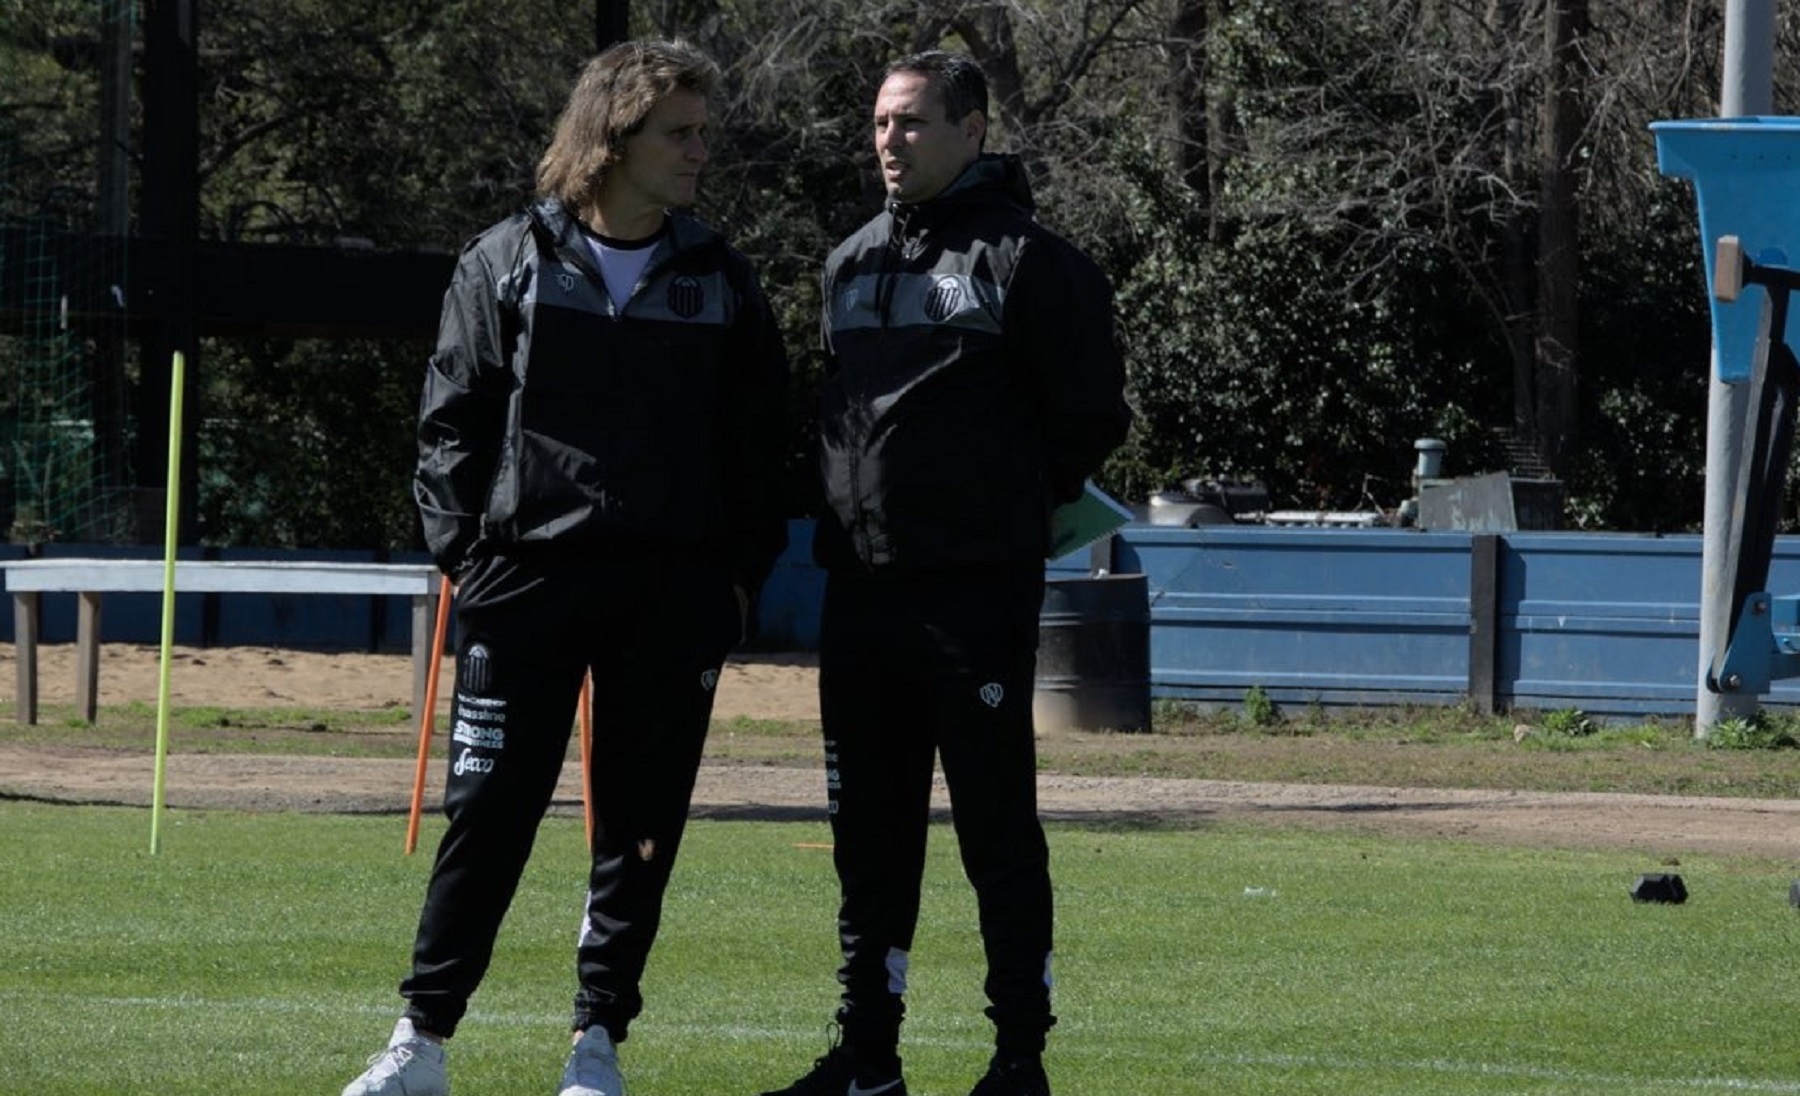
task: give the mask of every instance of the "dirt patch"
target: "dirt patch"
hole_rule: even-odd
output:
[[[412,703],[411,655],[323,652],[263,647],[173,647],[170,654],[170,702],[176,706],[265,707],[293,706],[372,710],[407,706]],[[790,720],[817,720],[816,659],[812,655],[775,653],[726,665],[714,711],[721,718],[741,715]],[[99,704],[155,703],[159,690],[160,650],[154,646],[104,643],[100,654]],[[73,704],[75,699],[76,650],[73,644],[41,645],[38,651],[40,704]],[[0,643],[0,705],[10,710],[16,697],[16,656],[14,646]],[[453,658],[445,657],[440,670],[439,712],[446,711],[454,674]]]
[[[1689,851],[1800,858],[1800,800],[1396,788],[1326,784],[1273,784],[1202,780],[1044,775],[1038,780],[1041,810],[1052,821],[1198,825],[1236,821],[1549,846],[1622,848],[1643,854],[1646,868]],[[165,802],[172,808],[404,813],[410,808],[416,762],[396,759],[177,753],[166,762]],[[170,667],[173,703],[238,707],[284,704],[374,709],[408,703],[411,663],[405,655],[349,655],[248,648],[179,650]],[[149,750],[115,750],[8,742],[0,732],[0,796],[74,803],[150,804],[153,761]],[[698,782],[695,811],[700,816],[823,819],[824,781],[818,766],[707,765]],[[718,716],[816,721],[816,665],[808,655],[749,656],[728,667],[719,690]],[[154,648],[108,645],[102,655],[102,704],[156,698],[158,661]],[[70,703],[73,691],[73,650],[62,646],[41,648],[40,693],[45,703]],[[581,802],[576,766],[570,765],[558,789],[555,810],[578,813]],[[443,776],[441,749],[426,766],[425,807],[436,809]],[[11,647],[0,647],[0,687],[13,685]],[[940,780],[935,807],[949,809]]]

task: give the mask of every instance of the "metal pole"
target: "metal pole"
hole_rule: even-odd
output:
[[[199,210],[199,127],[196,5],[200,0],[152,0],[146,5],[143,120],[144,160],[140,198],[140,222],[144,236],[154,243],[153,256],[139,276],[148,285],[154,318],[151,335],[145,345],[137,395],[136,467],[144,493],[138,517],[140,540],[153,531],[160,537],[166,498],[180,495],[186,507],[177,519],[180,526],[191,527],[196,495],[194,476],[199,461],[186,461],[187,484],[159,483],[170,438],[161,432],[170,400],[170,364],[178,352],[184,358],[190,385],[200,369],[197,308],[194,288]],[[190,400],[189,407],[199,412],[198,400]]]
[[[1774,0],[1727,0],[1725,7],[1724,51],[1720,116],[1727,117],[1767,114],[1771,112],[1773,100],[1772,79],[1773,45],[1776,29]]]
[[[1749,412],[1749,386],[1719,382],[1717,356],[1710,362],[1699,650],[1694,735],[1703,739],[1717,722],[1754,715],[1758,698],[1714,693],[1706,687],[1706,678],[1716,647],[1724,641],[1714,622],[1729,619],[1738,607],[1726,605],[1731,595],[1726,569],[1727,537],[1740,471],[1736,465]],[[1769,114],[1773,103],[1772,64],[1775,23],[1775,0],[1726,0],[1720,117]],[[1713,241],[1702,241],[1702,247],[1713,247]]]
[[[600,52],[612,45],[629,39],[629,0],[595,0],[596,52]]]

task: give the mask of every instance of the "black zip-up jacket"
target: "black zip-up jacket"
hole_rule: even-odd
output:
[[[464,247],[446,296],[438,338],[421,397],[415,491],[428,547],[444,573],[456,576],[483,554],[599,546],[715,552],[744,590],[755,592],[787,540],[777,491],[788,366],[775,322],[749,262],[713,229],[673,212],[638,285],[623,309],[615,309],[577,221],[558,201],[546,199],[483,232]]]
[[[1037,223],[1025,173],[1015,156],[985,155],[936,198],[917,204],[892,203],[830,254],[823,275],[825,371],[822,390],[819,460],[826,504],[815,538],[815,557],[822,566],[917,569],[1042,560],[1049,548],[1051,510],[1079,496],[1083,483],[1125,437],[1132,416],[1124,397],[1124,368],[1114,340],[1111,286],[1098,266],[1069,242]]]

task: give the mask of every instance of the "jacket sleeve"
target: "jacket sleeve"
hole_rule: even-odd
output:
[[[1125,370],[1114,334],[1112,289],[1102,270],[1083,253],[1059,237],[1047,234],[1034,236],[1021,251],[1006,297],[1006,329],[1016,360],[1024,362],[1031,373],[1045,435],[1048,480],[1053,503],[1062,504],[1079,497],[1084,483],[1126,437],[1133,415],[1125,397]]]
[[[455,578],[471,563],[482,532],[481,521],[504,433],[510,387],[507,348],[514,325],[507,322],[494,273],[479,243],[471,243],[460,257],[444,300],[436,347],[429,360],[421,397],[417,432],[418,460],[413,485],[427,547],[442,572]]]
[[[787,544],[786,519],[781,488],[783,458],[787,439],[786,418],[789,364],[777,323],[767,299],[747,261],[739,258],[739,308],[732,336],[732,358],[727,367],[725,387],[724,504],[731,540],[730,561],[733,581],[754,597]]]

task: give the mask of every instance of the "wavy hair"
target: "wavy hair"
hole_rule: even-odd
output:
[[[682,41],[627,41],[607,48],[587,63],[560,116],[550,144],[537,165],[536,181],[538,196],[558,198],[574,211],[585,210],[596,200],[610,167],[622,158],[625,140],[638,132],[655,105],[677,89],[712,95],[720,84],[720,69],[708,56]]]

